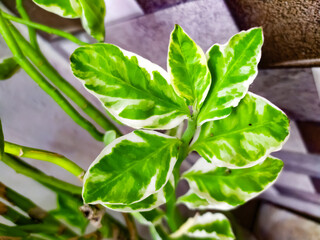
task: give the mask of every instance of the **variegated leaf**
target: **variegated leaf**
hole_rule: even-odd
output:
[[[81,15],[81,8],[79,5],[78,0],[33,0],[34,4],[35,3],[42,8],[48,11],[63,17],[68,18],[79,18]]]
[[[71,65],[74,75],[80,79],[88,90],[99,99],[111,114],[122,123],[134,128],[165,129],[170,129],[177,126],[185,119],[190,116],[190,112],[183,99],[178,96],[174,91],[172,86],[167,81],[167,73],[162,68],[139,56],[121,49],[114,45],[108,44],[95,44],[78,48],[71,56]]]
[[[104,0],[78,0],[82,10],[81,19],[82,25],[86,32],[100,42],[104,41],[105,37],[105,27],[104,20],[106,12]]]
[[[188,238],[195,239],[200,239],[223,240],[231,240],[235,239],[229,220],[221,213],[212,213],[208,212],[202,215],[196,214],[193,218],[189,218],[176,232],[171,235],[172,238],[178,238],[184,236]]]
[[[168,181],[168,183],[162,189],[146,198],[141,201],[133,203],[134,204],[109,204],[103,205],[106,207],[113,210],[121,212],[145,212],[149,211],[158,207],[166,202],[166,196],[172,194],[174,191],[173,185],[174,181]]]
[[[143,212],[132,212],[132,214],[136,220],[140,223],[144,225],[152,226],[157,225],[161,223],[161,220],[165,215],[164,211],[159,208],[152,209],[154,210]]]
[[[202,210],[211,209],[215,209],[214,205],[210,205],[210,204],[206,199],[202,198],[195,193],[194,192],[192,189],[188,189],[190,190],[184,195],[180,197],[179,196],[178,203],[186,204],[185,205],[190,209],[198,209]]]
[[[252,167],[237,169],[230,169],[223,167],[215,167],[211,164],[207,162],[202,158],[198,160],[196,164],[187,172],[183,176],[189,183],[191,190],[188,195],[181,198],[180,202],[186,203],[186,205],[194,208],[228,210],[242,204],[255,197],[272,185],[276,180],[280,173],[283,167],[283,161],[273,157],[268,157],[265,161]]]
[[[210,87],[211,79],[211,75],[207,66],[207,62],[206,57],[202,50],[183,30],[179,25],[176,25],[171,35],[169,46],[168,59],[168,70],[172,84],[178,94],[186,99],[188,105],[192,105],[195,111],[199,111],[206,97]]]
[[[243,98],[238,107],[233,109],[232,113],[226,118],[206,123],[197,130],[191,149],[196,151],[209,162],[212,162],[217,165],[232,168],[247,167],[252,166],[264,160],[270,153],[281,149],[289,134],[289,121],[287,117],[282,111],[265,99],[249,92],[244,99]]]
[[[107,146],[105,148],[91,165],[84,178],[83,194],[82,195],[85,203],[98,204],[119,204],[126,205],[140,202],[146,198],[145,204],[155,204],[155,200],[162,199],[157,195],[146,199],[151,195],[159,192],[168,181],[178,156],[178,149],[181,143],[179,139],[155,132],[137,130],[115,140]]]
[[[233,107],[237,106],[239,102],[245,95],[248,90],[249,85],[253,82],[258,72],[257,67],[261,54],[261,49],[263,42],[262,28],[253,28],[247,31],[243,31],[235,35],[224,45],[215,44],[207,51],[208,64],[212,77],[212,82],[210,90],[197,119],[199,126],[206,122],[223,118],[227,116],[231,113]]]
[[[11,58],[7,58],[2,60],[0,63],[0,80],[4,80],[8,79],[14,75],[20,68],[19,64],[16,61],[12,56]]]

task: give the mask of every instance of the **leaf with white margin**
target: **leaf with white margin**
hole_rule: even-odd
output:
[[[268,157],[265,161],[252,167],[237,169],[230,169],[223,167],[216,167],[201,158],[195,164],[188,172],[184,173],[183,178],[187,180],[192,191],[190,196],[184,196],[184,202],[189,201],[189,206],[196,207],[200,205],[199,202],[202,201],[203,205],[199,208],[203,209],[208,209],[229,210],[246,202],[260,194],[273,184],[279,175],[283,167],[283,162],[279,159],[272,157]],[[201,198],[205,199],[208,203],[207,205]],[[193,193],[194,193],[200,197],[200,199],[196,197]]]
[[[289,119],[282,111],[267,100],[259,96],[252,93],[248,93],[239,104],[237,108],[234,108],[231,114],[226,118],[206,123],[197,129],[191,148],[196,151],[209,162],[213,162],[217,166],[233,168],[248,167],[257,164],[265,159],[271,152],[280,150],[287,139],[289,135]]]
[[[82,195],[85,203],[90,204],[121,204],[123,205],[136,203],[148,198],[152,194],[156,193],[162,189],[168,181],[178,157],[179,151],[178,149],[181,143],[179,139],[162,134],[157,132],[137,130],[136,131],[116,139],[103,149],[103,150],[89,168],[84,177],[84,183]],[[148,204],[156,199],[151,197],[151,199],[146,200]]]
[[[81,8],[77,0],[33,0],[34,4],[35,3],[39,6],[47,11],[51,12],[65,18],[79,18],[81,15]]]
[[[263,34],[261,28],[253,28],[247,31],[243,31],[235,35],[224,45],[215,44],[207,51],[208,64],[212,77],[212,82],[210,90],[198,116],[197,120],[199,126],[207,122],[223,118],[227,116],[231,113],[233,107],[237,106],[239,102],[245,95],[248,90],[249,85],[253,82],[258,72],[257,66],[260,60],[261,54],[261,49],[263,42]]]
[[[177,95],[171,85],[167,82],[168,76],[167,72],[160,67],[141,57],[130,52],[125,51],[114,45],[110,44],[94,44],[78,48],[71,56],[71,65],[74,75],[82,81],[87,90],[99,99],[107,110],[119,121],[133,128],[166,129],[170,129],[175,127],[181,123],[186,118],[190,117],[190,111],[184,100]]]
[[[179,198],[177,202],[185,205],[190,209],[194,210],[195,209],[205,210],[208,209],[215,209],[213,205],[211,207],[210,204],[206,199],[202,198],[195,193],[194,193],[192,189],[188,189],[190,190],[184,195],[180,197]]]
[[[178,238],[184,236],[188,237],[192,239],[200,239],[223,240],[231,240],[236,239],[233,232],[229,221],[223,214],[219,213],[212,213],[208,212],[202,215],[197,214],[192,218],[190,218],[175,232],[170,236],[173,238]]]
[[[132,204],[105,204],[104,206],[110,209],[121,212],[146,212],[154,209],[165,203],[166,203],[166,197],[167,195],[171,195],[174,191],[173,185],[171,184],[174,184],[174,181],[168,181],[168,183],[159,191],[142,200],[143,201],[136,202]]]
[[[86,32],[100,42],[104,41],[105,37],[105,27],[104,20],[106,13],[105,3],[104,0],[78,0],[79,3],[81,7],[82,12],[81,19],[82,25]]]
[[[207,65],[207,60],[205,55],[202,50],[183,30],[179,25],[175,25],[175,28],[171,34],[168,56],[168,70],[172,84],[178,95],[186,99],[188,105],[192,105],[195,111],[199,111],[205,99],[210,88],[211,80],[211,75]]]
[[[4,80],[8,79],[14,75],[20,68],[20,66],[16,61],[13,56],[9,58],[3,59],[0,63],[0,80]]]
[[[165,213],[160,208],[156,208],[149,211],[143,212],[132,212],[132,214],[137,221],[141,224],[150,226],[157,225],[161,223],[161,219],[165,216]]]

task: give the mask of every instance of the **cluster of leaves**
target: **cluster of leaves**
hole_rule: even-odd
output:
[[[173,173],[191,151],[197,151],[202,157],[181,177],[188,181],[190,188],[188,193],[179,198],[179,203],[185,204],[192,209],[208,209],[227,210],[239,206],[260,193],[273,183],[281,171],[284,163],[268,154],[280,149],[289,135],[289,120],[283,112],[267,100],[247,91],[257,74],[257,66],[260,59],[263,36],[261,28],[255,28],[235,34],[225,45],[215,44],[205,53],[177,24],[171,35],[168,56],[168,72],[142,57],[111,44],[96,44],[80,47],[71,55],[71,65],[73,73],[84,85],[86,89],[99,99],[105,108],[120,122],[138,130],[116,139],[107,145],[91,165],[84,178],[83,195],[84,202],[90,204],[101,204],[108,208],[123,212],[140,212],[149,211],[165,203],[174,193],[179,176]],[[222,214],[207,213],[188,220],[172,237],[186,236],[191,238],[234,239],[227,220]],[[188,123],[188,127],[181,138],[163,134],[152,130],[172,129],[181,125],[185,119]]]
[[[106,13],[104,0],[33,0],[33,2],[48,11],[56,14],[62,17],[69,18],[81,18],[82,25],[86,32],[99,41],[103,41],[105,37],[105,33],[104,18]]]

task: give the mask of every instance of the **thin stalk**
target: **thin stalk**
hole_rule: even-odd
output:
[[[21,230],[14,226],[9,226],[0,223],[0,239],[9,240],[43,240],[43,238],[34,236],[30,236],[32,235]]]
[[[128,230],[129,230],[130,240],[138,240],[138,235],[135,223],[133,218],[130,214],[126,213],[122,213],[123,216],[125,220]]]
[[[76,234],[64,225],[57,220],[48,212],[47,212],[38,206],[30,200],[27,198],[8,187],[4,185],[4,184],[0,182],[0,198],[2,198],[6,200],[12,204],[18,207],[30,216],[31,219],[48,224],[51,224],[57,227],[58,227],[60,236],[71,237],[76,236]]]
[[[30,19],[23,5],[23,0],[16,0],[16,8],[20,15],[21,15],[22,19],[27,20],[25,21],[30,21]],[[32,45],[36,50],[40,50],[37,40],[37,37],[35,29],[29,26],[28,27],[30,41]]]
[[[106,131],[115,130],[118,136],[122,135],[118,128],[103,114],[83,96],[67,81],[59,74],[56,70],[47,60],[43,55],[38,52],[34,51],[33,47],[29,44],[16,28],[11,24],[9,22],[9,26],[12,33],[18,44],[23,51],[23,52],[42,73],[61,91],[68,97],[76,104],[89,116]]]
[[[5,147],[4,149],[5,153],[11,154],[16,156],[28,158],[45,161],[53,163],[63,168],[71,173],[76,176],[80,178],[84,175],[85,170],[80,167],[76,164],[67,158],[62,155],[55,153],[47,151],[29,147],[23,146],[8,142],[5,142]]]
[[[51,96],[64,111],[77,123],[82,127],[88,131],[95,139],[99,141],[103,141],[103,134],[98,131],[92,124],[78,113],[72,106],[63,96],[60,92],[49,83],[47,81],[34,67],[27,59],[23,54],[14,38],[13,37],[7,24],[5,19],[2,16],[2,12],[0,9],[0,32],[14,56],[19,65],[23,68],[26,72],[46,93]]]
[[[18,212],[9,206],[1,202],[0,203],[0,215],[2,216],[13,223],[17,225],[20,225],[33,224],[33,221],[29,218]]]
[[[5,153],[3,156],[2,161],[7,165],[13,169],[18,173],[22,174],[31,178],[47,186],[52,186],[54,187],[73,194],[78,194],[80,195],[82,191],[82,188],[77,186],[47,175],[16,157]]]
[[[180,167],[184,159],[188,156],[189,150],[189,144],[193,137],[196,129],[196,119],[192,119],[188,121],[188,124],[187,128],[181,138],[182,144],[180,147],[178,159],[173,171],[174,176],[175,180],[175,187],[177,187],[178,182],[180,178]],[[166,215],[168,224],[172,232],[176,231],[182,224],[183,223],[183,219],[181,214],[177,206],[176,201],[177,203],[176,195],[172,194],[171,198],[167,201],[166,206]]]
[[[66,32],[62,31],[58,29],[53,28],[37,23],[24,19],[19,18],[6,13],[3,13],[3,17],[4,17],[15,22],[20,23],[32,28],[40,30],[47,33],[56,35],[62,37],[71,41],[79,45],[85,45],[89,43],[87,43],[82,41],[77,38],[73,35]]]

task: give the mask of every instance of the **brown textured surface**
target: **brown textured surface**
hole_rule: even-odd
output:
[[[263,26],[265,38],[261,63],[262,67],[310,66],[320,66],[320,1],[318,0],[229,0],[225,0],[240,29],[247,29],[256,26]]]
[[[164,9],[178,4],[187,2],[191,1],[195,1],[193,0],[137,0],[137,1],[140,5],[144,11],[146,13],[150,13],[154,12],[158,10]]]
[[[48,26],[60,29],[71,32],[74,32],[82,30],[82,28],[81,23],[79,19],[70,19],[59,17],[59,16],[42,9],[32,2],[32,0],[24,0],[24,5],[26,10],[29,15],[31,20]],[[2,0],[5,5],[14,13],[18,15],[18,14],[15,7],[15,1],[13,0]],[[50,35],[42,33],[42,34],[48,38],[53,38],[53,35]]]

